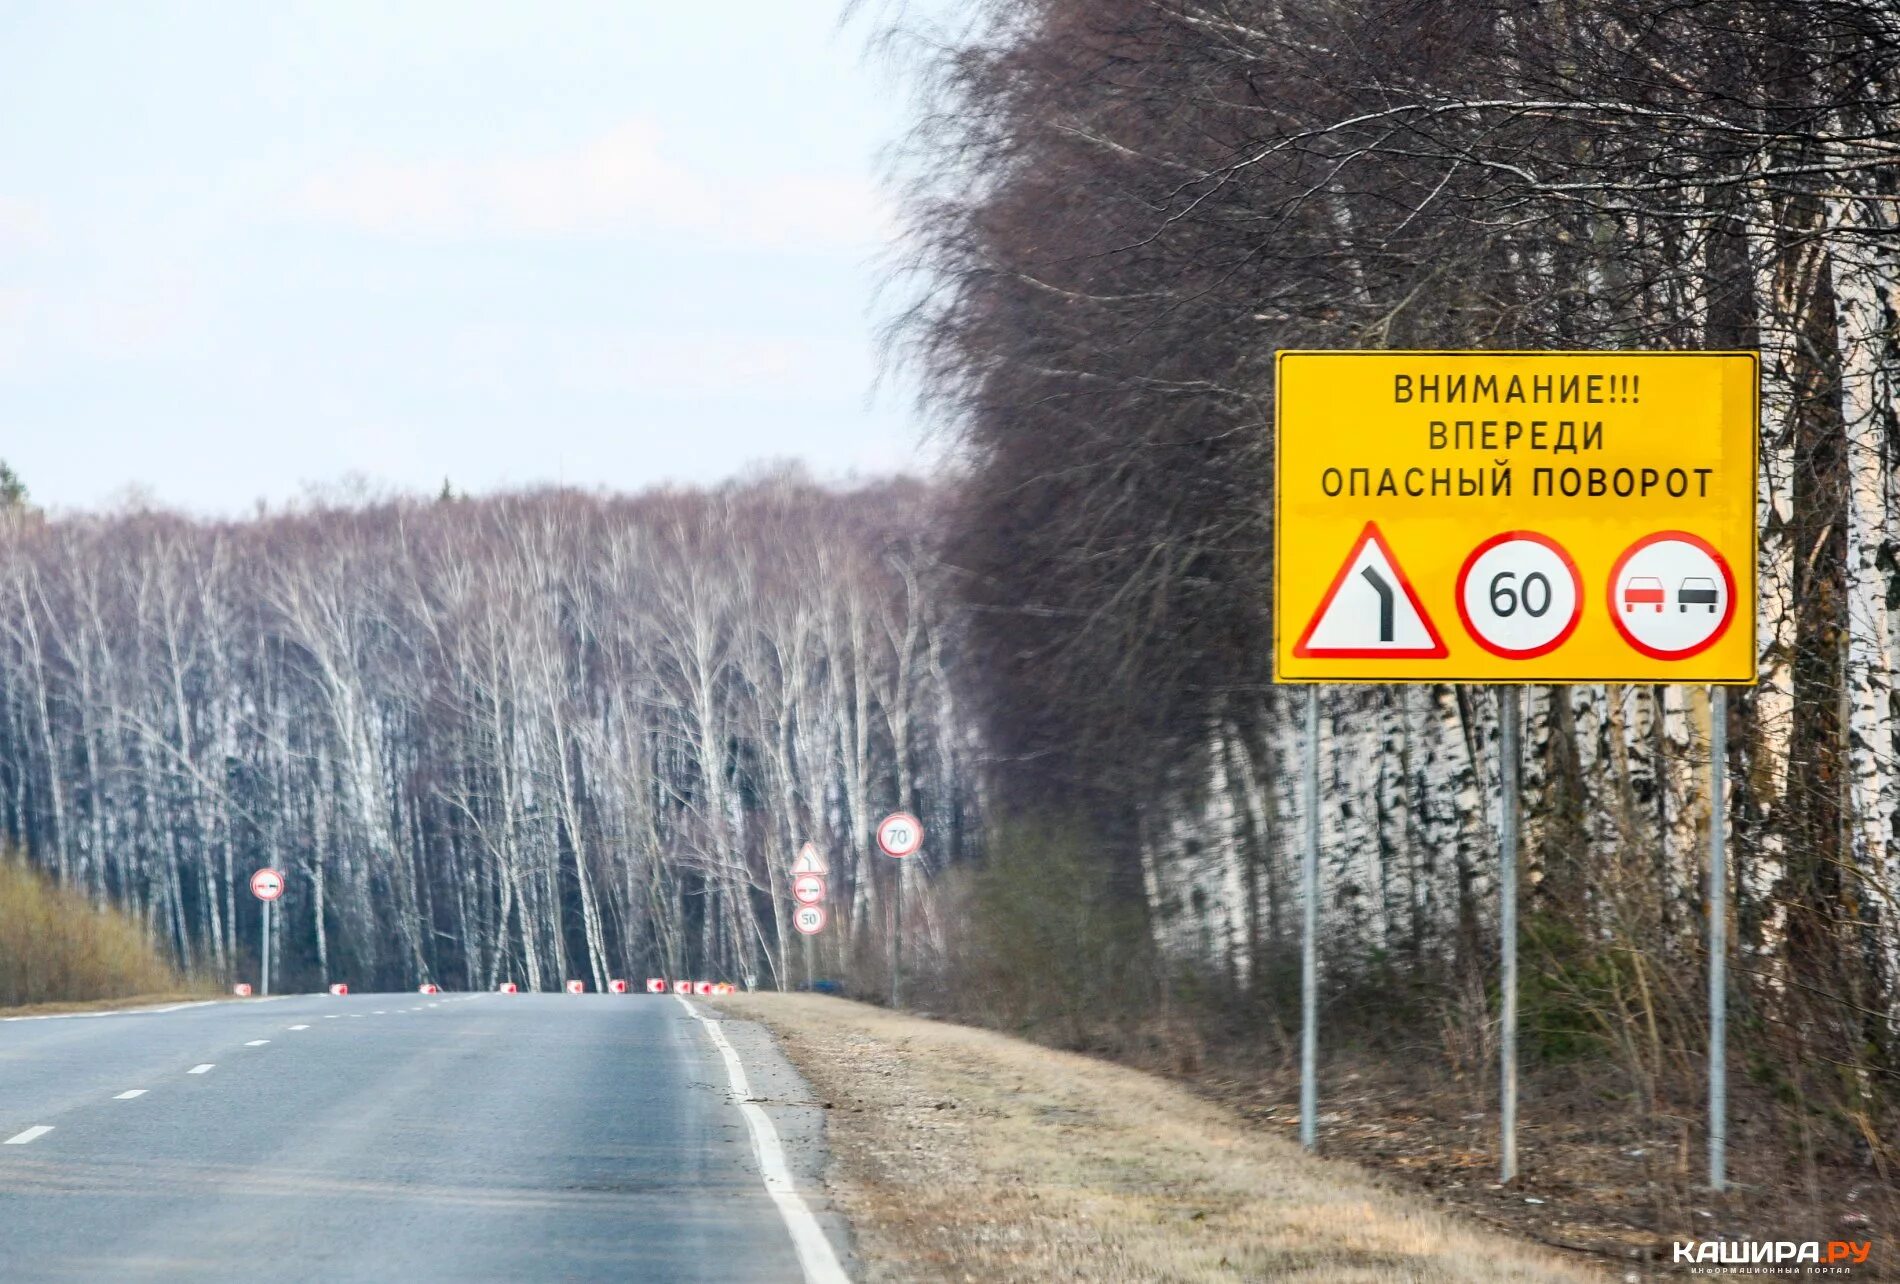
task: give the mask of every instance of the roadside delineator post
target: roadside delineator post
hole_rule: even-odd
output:
[[[627,980],[615,978],[610,980],[609,985],[610,992],[617,994],[626,994],[629,988]]]
[[[571,979],[566,982],[566,992],[575,995],[580,995],[585,993],[586,989],[585,981],[577,979]]]
[[[514,994],[518,992],[518,987],[516,983],[510,982],[503,982],[498,985],[496,992],[504,994]]]
[[[334,996],[342,997],[349,995],[349,988],[347,984],[343,983],[334,983],[329,988],[329,993]]]
[[[665,994],[667,990],[667,984],[664,978],[647,978],[646,983],[646,991],[650,994]]]
[[[236,997],[250,997],[252,994],[252,986],[247,983],[238,983],[233,986],[233,992]]]

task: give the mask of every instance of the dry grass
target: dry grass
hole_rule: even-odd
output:
[[[57,886],[43,874],[16,860],[0,860],[0,1008],[53,1004],[66,1005],[180,994],[196,990],[158,955],[143,929],[132,918],[113,910],[98,910],[82,895]]]
[[[868,1280],[1184,1282],[1294,1279],[1310,1281],[1578,1281],[1604,1279],[1594,1268],[1468,1225],[1377,1183],[1357,1168],[1308,1156],[1283,1139],[1253,1130],[1229,1111],[1155,1076],[978,1030],[814,995],[751,995],[728,1002],[736,1014],[764,1022],[777,1033],[790,1058],[829,1104],[834,1197],[855,1228]]]

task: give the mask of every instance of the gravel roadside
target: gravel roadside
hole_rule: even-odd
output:
[[[753,994],[721,1002],[731,1014],[766,1024],[829,1110],[830,1196],[851,1224],[866,1281],[1093,1281],[1153,1284],[1163,1281],[1580,1281],[1608,1279],[1591,1267],[1457,1220],[1347,1164],[1319,1159],[1158,1077],[984,1031],[821,996]]]

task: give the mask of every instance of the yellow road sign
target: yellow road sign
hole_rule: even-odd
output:
[[[1276,399],[1275,677],[1282,682],[1754,682],[1756,675],[1756,460],[1759,360],[1753,352],[1284,352],[1278,353]]]

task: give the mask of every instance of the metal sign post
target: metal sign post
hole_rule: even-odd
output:
[[[1719,1192],[1726,1188],[1726,776],[1727,690],[1718,684],[1710,691],[1710,808],[1709,864],[1707,877],[1709,974],[1708,1159],[1710,1189]]]
[[[902,944],[904,867],[901,863],[897,868],[894,893],[890,959],[891,979],[890,1006],[894,1009],[901,1008],[902,980]]]
[[[1303,911],[1302,936],[1302,985],[1301,1102],[1300,1136],[1303,1149],[1315,1150],[1317,1135],[1317,1093],[1316,1070],[1318,1030],[1317,995],[1318,874],[1320,835],[1318,764],[1320,750],[1317,686],[1308,686],[1306,694],[1305,724],[1307,749],[1304,759],[1304,805],[1306,813],[1306,839],[1302,864]]]
[[[1518,976],[1517,939],[1520,812],[1521,800],[1519,728],[1520,702],[1516,687],[1500,687],[1498,692],[1500,719],[1500,947],[1501,951],[1500,1092],[1500,1182],[1509,1184],[1517,1174],[1516,1126],[1518,1097]]]
[[[261,966],[260,987],[263,997],[270,994],[270,975],[272,908],[274,902],[284,894],[286,881],[282,872],[270,867],[263,867],[254,872],[250,880],[250,889],[261,905]]]
[[[908,812],[895,812],[880,821],[876,833],[877,844],[885,855],[899,860],[893,898],[893,919],[891,937],[891,1007],[896,1008],[901,1005],[902,981],[902,959],[901,948],[903,915],[904,859],[916,853],[921,846],[924,837],[923,828],[918,818]]]

